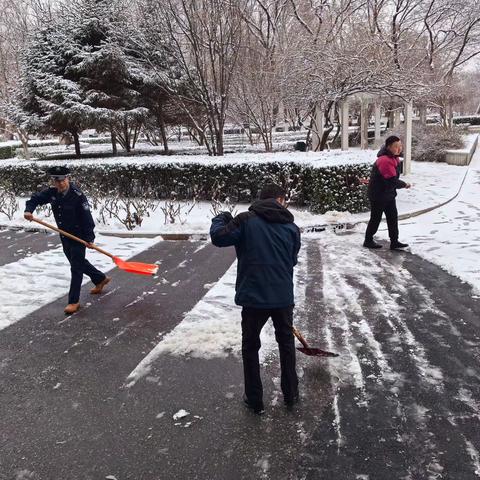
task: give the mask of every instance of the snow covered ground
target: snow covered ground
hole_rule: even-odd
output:
[[[413,189],[400,191],[398,200],[400,213],[406,213],[431,207],[445,202],[455,196],[464,185],[458,197],[443,207],[401,223],[401,238],[410,241],[412,251],[470,283],[480,292],[480,265],[478,261],[480,250],[480,150],[475,156],[470,169],[439,164],[416,163],[410,176],[405,178],[413,183]],[[131,386],[149,371],[149,367],[161,354],[186,355],[203,358],[221,357],[230,353],[239,354],[241,346],[239,309],[233,305],[235,269],[234,264],[221,280],[183,320],[172,332],[163,339],[131,374],[129,380]],[[349,277],[358,277],[378,302],[379,306],[388,318],[400,308],[396,301],[382,295],[383,286],[375,278],[384,267],[379,266],[368,250],[361,248],[365,224],[356,227],[349,236],[340,238],[328,230],[319,235],[308,234],[306,238],[317,239],[322,251],[320,256],[324,263],[324,297],[330,299],[330,306],[336,324],[326,325],[324,335],[331,351],[339,347],[332,342],[332,329],[343,329],[345,338],[350,337],[347,311],[361,313],[360,303],[355,299],[358,295],[345,279]],[[368,337],[367,342],[376,353],[383,375],[394,381],[395,375],[383,357],[381,347],[372,335],[368,324],[363,320],[354,326]],[[306,253],[302,248],[296,278],[296,291],[297,303],[304,309],[307,260]],[[421,349],[412,343],[411,347],[417,352],[416,361],[422,371],[422,375],[436,385],[443,376],[423,358]],[[342,369],[342,378],[349,374],[354,384],[361,388],[363,380],[359,376],[361,372],[358,360],[350,351],[350,361]],[[263,332],[262,351],[264,362],[275,348],[271,326]],[[401,268],[391,272],[398,280],[398,291],[407,290],[411,278],[407,271]],[[404,331],[404,341],[414,342],[410,332]],[[343,219],[361,219],[362,215],[350,216],[343,214]],[[385,237],[386,229],[382,227],[379,236]],[[424,291],[425,301],[429,306],[428,292]]]
[[[220,157],[213,157],[194,150],[192,155],[138,155],[134,157],[122,156],[107,158],[89,158],[65,160],[42,160],[41,164],[45,166],[58,165],[100,165],[110,165],[114,164],[143,166],[147,167],[152,164],[169,163],[196,163],[222,165],[231,165],[248,162],[255,163],[265,163],[273,161],[286,162],[296,162],[320,167],[324,167],[357,163],[368,163],[374,161],[375,153],[369,150],[364,150],[353,148],[345,152],[338,150],[319,152],[308,152],[288,151],[272,153],[254,153],[242,152],[230,153]],[[1,161],[0,166],[7,166],[11,165],[22,166],[38,165],[38,161],[32,160],[7,159]]]
[[[315,465],[311,479],[325,472],[336,472],[336,478],[446,478],[458,458],[459,478],[477,478],[480,471],[477,422],[479,418],[477,353],[480,341],[476,327],[476,310],[458,293],[469,290],[450,278],[435,291],[439,269],[412,255],[385,250],[374,252],[361,247],[365,225],[359,225],[354,229],[336,234],[331,228],[323,232],[305,234],[295,277],[296,299],[295,322],[306,338],[317,346],[340,353],[339,358],[319,360],[298,355],[298,368],[302,381],[302,421],[298,423],[298,436],[288,435],[291,445],[300,444],[306,455],[299,455],[292,464],[299,471],[306,458]],[[128,398],[141,405],[141,380],[148,382],[148,373],[155,363],[160,372],[169,359],[183,365],[182,358],[212,359],[241,354],[240,308],[233,303],[236,264],[232,264],[218,282],[204,284],[205,294],[192,309],[175,317],[175,325],[168,333],[155,336],[155,343],[142,350],[144,358],[130,374],[124,372],[120,380],[131,387],[138,383],[139,389],[130,390]],[[458,197],[443,207],[401,223],[401,239],[411,243],[411,250],[480,288],[480,150],[475,156]],[[69,270],[61,249],[52,244],[48,251],[28,256],[0,267],[0,329],[7,327],[34,310],[65,294],[68,290]],[[399,212],[418,210],[442,203],[456,195],[468,168],[436,164],[414,164],[410,179],[413,189],[399,192]],[[159,239],[123,239],[99,235],[97,244],[125,259],[151,246]],[[261,424],[270,438],[272,419],[284,435],[287,430],[278,415],[279,388],[266,388],[269,411]],[[262,362],[275,373],[277,349],[272,328],[269,324],[262,333]],[[365,219],[366,215],[331,214],[314,218],[305,212],[295,211],[299,224],[325,223],[325,219],[347,221]],[[198,223],[181,226],[201,233],[209,227],[209,204],[205,204],[192,216]],[[243,424],[235,415],[225,419],[216,409],[214,415],[203,422],[217,425],[224,430]],[[91,262],[105,270],[114,266],[110,259],[89,251]],[[195,410],[183,404],[183,399],[171,412],[179,417]],[[207,391],[196,402],[208,404],[209,412],[217,400]],[[164,222],[159,214],[141,228],[152,231]],[[267,472],[270,450],[257,463]],[[356,474],[341,474],[351,465]],[[389,476],[377,473],[393,466]],[[162,405],[156,418],[167,415]],[[183,294],[180,282],[171,286]],[[383,227],[378,237],[387,237]],[[126,330],[118,324],[120,335]],[[84,375],[94,378],[89,369]],[[163,426],[159,435],[166,437]],[[163,396],[156,390],[155,399]],[[329,400],[322,406],[321,397]]]

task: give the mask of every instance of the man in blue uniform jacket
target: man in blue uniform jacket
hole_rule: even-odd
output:
[[[248,212],[244,212],[233,218],[229,212],[222,212],[212,220],[210,232],[212,243],[219,247],[235,246],[238,261],[235,302],[242,307],[242,352],[245,386],[245,404],[257,414],[264,412],[263,392],[259,366],[260,332],[269,318],[273,321],[276,339],[279,347],[281,368],[281,386],[286,406],[291,407],[299,400],[294,339],[292,331],[294,301],[293,268],[297,262],[297,257],[300,247],[300,230],[294,223],[294,217],[285,206],[286,192],[278,185],[268,184],[261,190],[260,199],[252,204]]]
[[[91,245],[95,239],[94,230],[94,223],[87,199],[77,186],[71,183],[68,176],[70,172],[68,168],[63,166],[55,166],[48,170],[53,182],[54,186],[34,194],[26,203],[24,218],[31,221],[36,207],[50,203],[58,228],[74,235],[84,240]],[[64,252],[71,266],[71,280],[68,298],[68,304],[64,310],[66,314],[75,313],[80,307],[79,299],[83,275],[87,274],[96,286],[91,290],[91,294],[99,294],[111,279],[97,269],[86,260],[85,255],[86,250],[83,244],[60,235]]]

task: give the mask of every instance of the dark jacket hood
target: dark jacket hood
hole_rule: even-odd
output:
[[[384,144],[380,149],[377,154],[377,157],[385,156],[385,155],[390,157],[393,158],[399,158],[397,157],[391,153],[391,152]]]
[[[282,223],[280,224],[293,223],[294,221],[294,217],[292,213],[286,208],[280,204],[274,199],[268,199],[264,200],[260,200],[256,201],[250,206],[249,210],[253,212],[262,218],[266,221],[270,223]]]

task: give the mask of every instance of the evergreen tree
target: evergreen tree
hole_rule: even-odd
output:
[[[91,111],[83,105],[85,96],[81,85],[67,74],[69,65],[78,48],[73,41],[69,30],[64,22],[56,22],[43,28],[34,34],[24,57],[22,67],[22,77],[29,80],[22,82],[21,87],[22,92],[18,95],[19,101],[18,108],[30,116],[29,129],[32,133],[44,134],[69,132],[73,137],[75,144],[76,155],[80,156],[79,133],[91,123]]]
[[[91,108],[95,127],[100,130],[107,129],[111,131],[114,147],[116,137],[127,152],[134,148],[141,127],[150,113],[140,92],[142,84],[124,50],[120,46],[115,34],[117,25],[125,23],[124,6],[121,1],[83,0],[71,10],[71,15],[75,22],[74,42],[80,47],[70,62],[67,74],[77,79],[85,94],[84,104]]]

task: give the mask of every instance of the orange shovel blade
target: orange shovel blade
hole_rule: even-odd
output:
[[[125,271],[132,273],[146,275],[155,275],[158,269],[158,265],[154,264],[148,264],[137,262],[130,262],[124,261],[118,257],[113,257],[114,261],[119,268]]]

